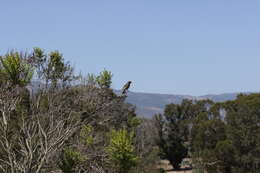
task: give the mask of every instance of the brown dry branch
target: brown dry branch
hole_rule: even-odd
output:
[[[0,121],[0,149],[2,147],[0,159],[0,168],[3,173],[14,173],[18,172],[25,173],[38,173],[43,171],[52,160],[52,158],[64,144],[67,139],[79,128],[80,121],[75,118],[73,110],[67,109],[64,104],[65,102],[54,94],[43,95],[39,94],[32,105],[32,110],[30,115],[19,114],[21,123],[14,134],[12,127],[12,111],[15,111],[19,98],[12,96],[14,92],[8,91],[1,91],[1,103],[0,108],[2,115],[2,121]],[[47,109],[41,105],[44,100],[47,104]]]

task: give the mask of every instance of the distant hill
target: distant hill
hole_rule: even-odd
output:
[[[129,92],[126,101],[136,106],[136,111],[139,116],[141,116],[149,118],[153,116],[154,114],[159,113],[163,113],[164,108],[166,104],[174,103],[177,104],[181,103],[182,100],[185,99],[199,100],[204,99],[210,99],[216,102],[221,102],[229,100],[234,100],[236,97],[238,93],[230,93],[215,95],[208,95],[200,96],[196,97],[196,96],[185,95],[181,95],[161,94],[147,93],[133,92]]]
[[[201,96],[195,97],[197,96],[184,95],[162,94],[152,93],[130,92],[128,92],[128,98],[127,96],[126,102],[127,102],[136,106],[136,112],[139,116],[143,117],[150,118],[155,114],[159,113],[163,113],[163,112],[165,105],[172,103],[178,104],[182,102],[183,99],[199,100],[204,99],[209,99],[214,101],[215,102],[221,102],[229,100],[234,100],[239,93],[228,93],[216,95],[207,95]],[[33,81],[31,85],[27,86],[30,91],[38,92],[37,91],[42,85],[42,83],[37,81]],[[116,93],[119,94],[122,92],[119,90],[115,90]]]

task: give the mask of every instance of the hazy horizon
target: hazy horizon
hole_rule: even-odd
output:
[[[112,88],[120,89],[129,79],[134,82],[130,90],[136,92],[171,94],[180,94],[198,96],[202,95],[241,92],[254,92],[259,91],[260,81],[258,79],[260,59],[260,23],[259,19],[260,15],[260,1],[253,0],[249,2],[240,0],[232,1],[221,0],[217,1],[172,1],[168,0],[162,1],[121,1],[117,0],[105,1],[52,1],[48,0],[42,1],[27,0],[23,2],[14,0],[2,2],[0,9],[1,20],[0,37],[1,35],[0,51],[1,55],[11,49],[24,50],[30,50],[34,47],[39,47],[48,50],[58,50],[62,52],[65,59],[74,64],[76,69],[84,74],[91,73],[97,73],[105,69],[109,70],[114,74]]]

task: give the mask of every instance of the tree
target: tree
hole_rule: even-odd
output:
[[[136,172],[137,173],[159,173],[158,166],[158,160],[159,162],[160,158],[158,155],[159,151],[157,145],[156,146],[157,133],[154,120],[148,119],[142,118],[144,119],[139,120],[139,124],[135,129],[135,143],[136,149],[139,159],[137,167],[135,168]]]
[[[31,103],[31,111],[29,115],[21,115],[21,123],[16,132],[18,133],[10,133],[13,131],[11,115],[12,115],[12,111],[16,109],[16,106],[20,98],[19,95],[15,95],[16,92],[7,90],[1,90],[0,95],[0,112],[1,112],[3,121],[0,121],[0,146],[1,150],[0,161],[0,169],[5,173],[13,173],[20,172],[24,173],[33,172],[38,173],[44,170],[46,171],[48,165],[52,162],[54,157],[64,145],[66,140],[79,128],[80,120],[76,118],[75,111],[67,108],[65,99],[66,95],[60,95],[60,93],[51,93],[39,94]]]
[[[2,56],[0,66],[0,79],[1,83],[0,94],[0,173],[14,173],[18,172],[25,173],[56,172],[89,172],[93,173],[102,172],[113,172],[117,171],[126,172],[144,173],[148,171],[144,169],[146,164],[155,164],[154,156],[156,152],[154,145],[147,146],[152,139],[152,135],[146,136],[147,133],[152,134],[151,130],[153,127],[146,128],[145,126],[135,114],[135,106],[125,103],[126,96],[117,96],[111,88],[112,80],[112,73],[106,70],[100,73],[97,77],[93,75],[88,76],[87,81],[83,83],[79,81],[69,63],[65,62],[61,53],[54,51],[47,54],[41,48],[35,48],[32,53],[21,54],[13,53],[9,56]],[[35,90],[32,85],[28,86],[31,82],[32,76],[39,82],[40,87]],[[24,91],[28,91],[26,99],[23,99]],[[34,90],[30,93],[27,88]],[[32,72],[36,72],[34,77]],[[107,135],[109,131],[112,135]],[[142,165],[138,164],[142,161]]]
[[[16,51],[12,51],[3,56],[0,56],[0,63],[1,61],[0,68],[0,73],[2,81],[0,81],[1,82],[7,82],[11,84],[13,86],[18,86],[22,87],[27,85],[31,81],[33,74],[33,70],[32,66],[28,62],[29,55],[26,53],[20,53]]]
[[[1,92],[6,92],[8,93],[11,91],[15,97],[19,98],[15,105],[10,113],[9,117],[11,118],[11,122],[7,125],[13,129],[8,134],[14,134],[12,139],[15,139],[15,134],[18,133],[22,120],[22,116],[27,116],[30,109],[30,93],[26,86],[31,83],[31,80],[34,73],[34,67],[29,63],[30,54],[26,52],[11,51],[3,56],[0,56],[0,82]],[[2,95],[4,98],[4,93]]]
[[[38,73],[38,78],[44,81],[45,83],[45,88],[48,88],[51,84],[52,88],[56,88],[59,86],[63,86],[63,87],[69,84],[77,78],[78,77],[74,75],[73,69],[69,63],[70,62],[65,62],[65,61],[62,54],[58,51],[53,51],[48,54],[45,54],[45,53],[42,49],[38,48],[34,48],[33,53],[33,55],[30,60],[32,64],[36,67],[37,75]]]
[[[231,142],[231,144],[234,149],[234,163],[232,167],[233,172],[250,172],[254,173],[259,171],[260,165],[260,125],[259,127],[260,121],[259,111],[260,109],[260,94],[253,94],[249,95],[241,95],[234,101],[227,102],[223,105],[226,110],[227,132],[227,137]]]
[[[107,71],[106,69],[102,71],[99,75],[100,76],[97,76],[96,80],[100,88],[110,88],[112,81],[113,74],[109,71]]]
[[[40,91],[31,95],[26,87],[31,81],[35,67],[39,72],[41,67],[34,64],[35,56],[27,53],[20,53],[13,51],[3,56],[0,57],[1,62],[0,67],[1,84],[0,95],[0,111],[1,115],[0,128],[0,172],[25,172],[42,172],[53,160],[55,154],[59,153],[59,150],[74,132],[79,128],[80,123],[79,113],[67,106],[66,99],[65,99],[67,91],[61,95],[61,90],[59,90],[52,92],[47,91],[44,93]],[[43,57],[38,50],[38,55]],[[81,99],[75,99],[75,101],[79,101]]]
[[[260,165],[260,134],[260,119],[259,115],[260,105],[260,94],[253,94],[247,95],[239,94],[236,100],[219,103],[214,104],[209,110],[200,114],[193,120],[194,124],[192,131],[191,139],[193,160],[196,167],[200,168],[209,172],[238,173],[247,172],[254,173],[258,172]]]
[[[168,159],[175,169],[179,169],[183,158],[187,157],[191,157],[192,153],[194,150],[193,144],[194,144],[193,136],[194,134],[194,130],[197,130],[197,123],[200,122],[200,119],[208,119],[210,114],[208,112],[213,104],[213,102],[209,100],[193,101],[184,99],[181,104],[172,104],[166,105],[163,115],[156,115],[156,124],[158,131],[158,138],[157,143],[160,149],[161,153],[161,157]]]
[[[107,146],[107,150],[111,162],[119,173],[128,173],[131,169],[137,165],[138,158],[135,152],[134,141],[134,134],[132,133],[127,132],[127,130],[123,129],[118,131],[112,130],[111,134],[110,143],[108,147]]]
[[[192,130],[192,150],[193,160],[197,167],[203,169],[204,169],[209,172],[220,172],[220,163],[221,161],[218,159],[225,159],[220,157],[225,151],[223,147],[227,146],[225,141],[226,139],[225,126],[223,122],[221,120],[217,119],[206,119],[208,120],[203,120],[194,126]],[[229,164],[227,163],[222,162],[222,166],[223,168],[224,164]],[[223,151],[220,150],[223,149]]]
[[[186,157],[188,153],[188,149],[184,144],[185,140],[184,131],[185,131],[182,125],[182,124],[187,118],[184,109],[186,104],[186,100],[181,104],[183,105],[178,105],[172,104],[166,105],[164,112],[163,117],[160,115],[157,116],[157,127],[159,127],[159,136],[158,145],[160,148],[163,156],[170,161],[171,164],[173,165],[174,169],[180,169],[180,164],[185,157]]]

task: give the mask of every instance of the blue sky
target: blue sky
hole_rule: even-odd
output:
[[[120,88],[128,79],[133,81],[132,91],[180,94],[203,95],[202,94],[250,91],[259,91],[260,83],[260,0],[216,0],[134,0],[73,0],[10,0],[0,3],[0,53],[2,54],[13,48],[20,50],[29,50],[35,46],[50,50],[58,50],[62,52],[65,59],[69,60],[76,68],[84,73],[97,73],[105,68],[113,72],[113,88]]]

